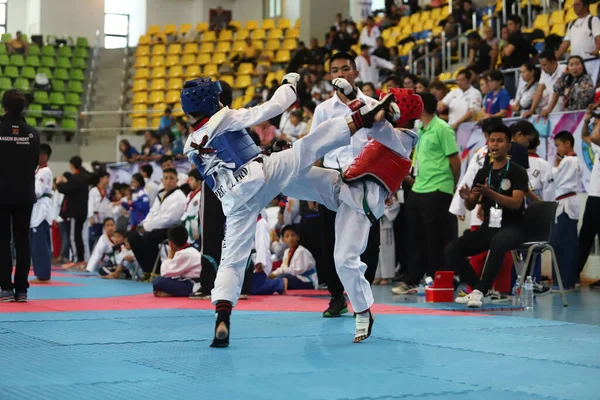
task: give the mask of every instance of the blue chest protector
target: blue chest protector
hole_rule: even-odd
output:
[[[236,171],[245,164],[252,160],[262,153],[260,149],[255,143],[245,129],[238,131],[225,132],[214,138],[210,143],[210,147],[216,151],[216,155],[222,162],[236,165],[230,169]],[[213,174],[205,174],[206,167],[203,163],[199,166],[197,162],[198,170],[210,188],[214,191],[215,183]]]

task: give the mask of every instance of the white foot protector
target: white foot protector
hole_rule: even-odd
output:
[[[366,339],[371,335],[373,323],[374,323],[374,318],[370,310],[369,310],[367,314],[363,313],[364,314],[357,314],[355,320],[355,332],[354,343],[360,342]]]

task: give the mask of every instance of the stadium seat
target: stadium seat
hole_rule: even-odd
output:
[[[71,62],[72,67],[75,68],[86,69],[87,67],[87,61],[83,58],[82,58],[76,57],[78,58],[73,58]]]
[[[247,29],[242,29],[237,32],[235,37],[236,41],[244,40],[249,37],[250,37],[250,31],[246,30]]]
[[[244,50],[246,46],[246,45],[245,41],[236,41],[233,43],[232,50],[234,52],[239,52]]]
[[[177,43],[175,43],[170,45],[169,45],[167,54],[170,55],[178,55],[182,53],[182,48],[181,44]]]
[[[432,30],[435,26],[435,24],[433,20],[429,19],[425,21],[423,21],[423,26],[421,27],[425,30]]]
[[[179,33],[181,34],[185,34],[191,30],[192,28],[192,24],[186,23],[181,25],[179,29]]]
[[[39,67],[40,65],[40,61],[38,56],[36,55],[30,55],[26,57],[25,61],[25,65],[33,67]]]
[[[186,68],[185,75],[186,80],[195,79],[200,77],[201,75],[200,66],[196,65],[191,65]]]
[[[50,95],[50,104],[60,106],[64,106],[65,104],[65,99],[63,93],[57,92],[52,92]]]
[[[238,71],[238,75],[235,82],[234,88],[239,89],[244,89],[250,86],[251,84],[251,76],[249,75],[240,75]]]
[[[69,58],[65,57],[57,57],[56,62],[56,67],[59,68],[71,69],[71,63]]]
[[[549,15],[547,14],[538,14],[535,19],[533,25],[534,28],[540,29],[544,29],[545,27],[549,26]]]
[[[279,40],[275,40],[272,39],[268,40],[267,40],[265,48],[266,50],[277,51],[281,46]]]
[[[183,53],[186,54],[193,54],[195,55],[198,51],[198,47],[197,43],[186,43],[184,47]]]
[[[147,106],[144,104],[133,104],[132,108],[131,113],[132,118],[144,116],[147,114]]]
[[[449,72],[444,72],[440,74],[439,75],[438,79],[441,81],[446,81],[451,79],[452,78],[452,74]]]
[[[24,119],[26,119],[26,123],[30,125],[30,126],[37,127],[37,119],[33,117],[29,116],[28,116]]]
[[[79,112],[78,107],[70,105],[66,105],[63,107],[63,111],[64,115],[69,115],[74,117],[78,116]]]
[[[13,85],[15,89],[19,89],[23,92],[28,92],[30,91],[30,87],[29,80],[24,78],[17,78],[14,83]]]
[[[158,128],[160,124],[160,118],[162,117],[153,117],[151,121],[151,128],[155,130],[158,129]]]
[[[198,33],[202,33],[208,30],[209,27],[208,22],[201,22],[196,25],[196,30]]]
[[[9,33],[3,33],[0,39],[2,42],[6,42],[12,39],[12,35]]]
[[[164,103],[165,97],[165,95],[164,91],[160,90],[161,91],[152,91],[150,94],[148,103],[152,104],[159,103]]]
[[[147,45],[151,44],[152,41],[150,35],[144,34],[146,35],[141,35],[138,42],[138,46],[141,45]]]
[[[218,76],[218,66],[214,64],[206,64],[204,68],[203,74],[207,76]]]
[[[289,62],[291,57],[290,55],[290,51],[286,50],[278,50],[275,57],[275,62],[284,63],[285,63]]]
[[[28,115],[35,118],[38,118],[42,116],[42,112],[43,108],[41,104],[29,104],[27,114]],[[1,80],[3,78],[0,78],[0,82]],[[0,87],[1,89],[1,84]]]
[[[70,79],[69,74],[66,69],[61,69],[57,68],[54,72],[54,78],[63,80],[67,80]]]
[[[564,16],[564,11],[562,10],[553,11],[550,17],[550,23],[551,25],[558,24],[564,24],[565,21]]]
[[[240,97],[237,97],[233,99],[232,105],[232,109],[239,109],[243,107],[244,102],[244,98]]]
[[[170,90],[181,90],[183,86],[183,82],[182,79],[178,78],[170,78],[167,83],[167,89]]]
[[[132,100],[132,104],[144,104],[148,103],[148,93],[146,92],[135,92]]]
[[[250,31],[254,30],[258,28],[258,21],[254,20],[247,20],[245,24],[245,29],[249,31]]]
[[[48,79],[52,79],[53,78],[53,74],[50,68],[45,67],[41,67],[39,68],[38,68],[36,73],[41,74],[45,74]]]
[[[252,46],[259,50],[263,50],[264,48],[264,44],[263,40],[253,40],[252,42]]]
[[[551,34],[555,34],[561,37],[564,37],[566,34],[566,24],[562,23],[556,23],[554,24],[553,24],[551,29],[550,32]]]
[[[15,79],[19,77],[19,72],[17,67],[15,66],[6,66],[4,70],[4,71],[3,75],[7,77]]]
[[[150,65],[150,61],[149,57],[145,56],[141,56],[143,57],[136,57],[135,64],[134,63],[135,68],[145,68],[149,66]]]
[[[164,78],[160,78],[158,79],[154,79],[151,81],[150,90],[155,91],[159,90],[161,91],[165,90],[166,84],[165,80]]]
[[[145,79],[134,79],[133,82],[132,91],[136,92],[139,91],[147,91],[148,89],[148,81]]]
[[[52,86],[52,90],[56,92],[65,92],[66,90],[65,82],[62,80],[55,80],[55,79],[51,81]]]
[[[170,104],[178,102],[180,99],[181,94],[180,90],[171,90],[167,92],[165,99],[166,102]]]
[[[275,28],[275,23],[274,19],[263,19],[261,26],[262,29],[267,30]]]
[[[30,44],[28,48],[28,55],[31,56],[39,56],[41,52],[40,48],[38,45]],[[0,47],[2,47],[1,45]]]
[[[409,23],[413,24],[419,21],[420,19],[420,15],[419,13],[415,13],[411,15],[410,15],[409,19]]]
[[[276,39],[278,40],[283,37],[283,32],[281,29],[275,28],[270,30],[267,38],[270,39]]]
[[[156,103],[154,104],[153,104],[152,108],[149,114],[154,115],[162,115],[167,107],[168,106],[164,103]]]
[[[241,63],[239,66],[237,71],[238,75],[250,75],[254,73],[254,67],[252,63]]]
[[[10,65],[14,65],[15,66],[20,67],[24,66],[24,59],[23,55],[19,54],[12,54],[10,57]]]
[[[145,56],[149,56],[150,54],[150,48],[149,46],[141,45],[142,46],[138,46],[135,53],[136,57]]]
[[[58,50],[58,56],[61,57],[72,57],[72,52],[71,47],[67,46],[60,46]]]
[[[4,66],[9,65],[9,58],[7,54],[0,54],[0,66]]]
[[[61,122],[61,128],[65,131],[72,132],[76,131],[77,123],[76,119],[70,118],[64,118]]]
[[[199,65],[205,65],[211,62],[210,60],[211,60],[210,54],[206,53],[200,53],[199,55],[198,53],[197,62],[195,62]]]
[[[275,57],[275,52],[271,50],[263,50],[261,53],[261,57],[264,57],[270,60],[273,60]]]
[[[234,77],[231,75],[223,75],[225,76],[221,76],[219,80],[223,81],[227,83],[231,86],[233,87],[234,83]]]
[[[84,92],[83,86],[81,81],[70,81],[69,83],[68,90],[69,92],[81,94]]]
[[[42,120],[41,124],[41,128],[44,128],[50,126],[57,126],[58,124],[56,118],[52,117],[43,117]]]
[[[266,34],[264,29],[257,29],[253,31],[251,36],[253,40],[265,40],[266,38]]]
[[[180,59],[178,55],[170,55],[166,58],[164,66],[169,67],[176,65],[177,65],[180,63]]]
[[[218,42],[215,50],[216,52],[220,52],[227,53],[231,51],[231,42]]]
[[[132,123],[131,126],[132,130],[145,130],[148,126],[147,118],[141,118],[140,117],[132,119]]]
[[[164,33],[167,35],[172,35],[177,34],[177,29],[176,25],[172,24],[167,24],[166,26],[165,24]]]
[[[217,64],[221,64],[227,61],[227,58],[225,53],[220,53],[214,53],[212,56],[212,60],[211,58],[212,63]]]
[[[287,29],[291,27],[291,22],[289,19],[285,18],[281,18],[278,20],[277,27],[277,28],[282,29]]]
[[[590,5],[590,14],[594,16],[598,16],[598,4],[597,2],[595,3]]]
[[[153,68],[151,72],[151,78],[153,79],[160,78],[164,78],[166,75],[166,71],[164,67],[155,67],[157,68]]]
[[[242,25],[241,21],[233,20],[232,19],[229,23],[229,25],[236,28],[235,30],[239,31],[242,27]]]
[[[150,67],[160,67],[165,65],[165,60],[164,56],[152,56],[152,57],[150,60]]]
[[[419,20],[423,22],[428,21],[426,20],[431,20],[431,12],[429,11],[423,11],[419,13],[420,17]]]
[[[83,70],[77,69],[71,69],[69,73],[69,79],[74,80],[83,81],[85,80],[85,76],[84,75]]]
[[[6,77],[2,76],[4,77],[0,77],[0,90],[7,90],[12,89],[12,82],[10,78]]]
[[[150,25],[147,32],[148,34],[153,35],[157,34],[161,32],[161,30],[160,26],[156,25]]]
[[[43,46],[41,51],[41,55],[44,56],[54,57],[56,55],[54,46],[47,45],[45,46]]]
[[[49,100],[48,93],[43,91],[36,91],[33,96],[34,100],[35,103],[44,105],[49,104]]]
[[[289,28],[291,29],[287,29],[285,34],[285,38],[295,38],[295,39],[299,38],[300,34],[299,33],[299,29],[295,28]]]
[[[134,78],[138,79],[141,78],[147,79],[149,76],[149,69],[147,68],[139,68],[135,70]]]
[[[574,9],[573,8],[569,8],[566,13],[565,16],[565,23],[570,23],[570,22],[575,20],[579,18],[578,17],[575,13]]]
[[[55,58],[53,57],[42,57],[41,64],[43,67],[54,68],[56,65]]]
[[[76,46],[80,48],[87,48],[89,47],[89,43],[87,38],[85,37],[77,37],[76,40]]]
[[[21,73],[20,76],[24,78],[31,79],[35,79],[35,77],[36,73],[34,68],[32,67],[24,67],[21,69]]]
[[[196,54],[197,52],[202,53],[213,53],[215,49],[214,47],[214,43],[202,43],[202,45],[200,47],[199,51],[198,51],[193,54]]]
[[[206,31],[202,34],[201,41],[202,42],[213,42],[217,40],[216,33],[213,31]]]
[[[169,68],[168,75],[169,77],[173,78],[177,78],[183,76],[183,69],[181,65],[176,65]]]
[[[230,30],[225,29],[220,31],[218,38],[219,41],[232,41],[233,39],[233,32]]]
[[[173,105],[173,116],[176,117],[184,117],[185,115],[185,114],[181,108],[181,104],[179,103]]]
[[[7,49],[5,43],[1,43],[0,41],[0,54],[7,54]]]
[[[165,55],[166,53],[166,46],[163,44],[157,44],[152,47],[152,51],[151,54],[154,55]]]

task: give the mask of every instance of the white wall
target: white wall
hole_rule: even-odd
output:
[[[292,24],[297,20],[300,16],[301,5],[299,0],[284,0],[283,9],[283,17],[291,20]]]
[[[26,30],[29,35],[35,34],[39,34],[41,32],[40,28],[41,18],[41,0],[27,0],[27,9]]]
[[[94,46],[96,38],[96,29],[100,29],[101,37],[101,43],[103,43],[104,5],[104,0],[42,0],[40,10],[41,18],[40,31],[46,35],[71,36],[75,37],[80,36],[87,37],[91,46]]]
[[[28,5],[26,0],[22,0],[20,1],[9,1],[7,5],[7,32],[12,34],[14,38],[14,36],[16,31],[21,31],[25,33],[29,34],[27,27],[27,11]]]
[[[144,34],[147,30],[146,18],[147,8],[147,0],[129,0],[125,1],[121,0],[105,0],[104,13],[129,14],[129,46],[136,46],[140,36]]]

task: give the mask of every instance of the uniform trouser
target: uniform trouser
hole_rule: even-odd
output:
[[[550,243],[554,249],[564,288],[568,289],[574,287],[577,276],[579,257],[579,245],[577,235],[577,227],[578,221],[570,218],[567,213],[563,212],[557,219],[552,231],[552,236]]]
[[[51,277],[51,251],[50,228],[48,222],[44,220],[40,225],[34,228],[30,228],[31,258],[34,272],[37,278],[43,280],[49,280]]]
[[[187,280],[180,280],[171,278],[161,277],[156,277],[152,282],[154,291],[160,291],[165,292],[169,294],[174,297],[188,297],[193,291],[194,282]]]
[[[136,259],[145,273],[152,273],[159,251],[159,246],[167,237],[167,233],[168,229],[164,229],[157,229],[147,232],[142,235],[137,232],[131,230],[128,234],[128,239]]]
[[[379,260],[377,270],[375,277],[379,279],[390,279],[394,277],[395,273],[396,258],[395,251],[395,244],[393,227],[391,226],[384,228],[380,228],[380,238],[381,244],[379,254]]]
[[[582,224],[579,234],[579,244],[580,252],[579,257],[578,274],[581,274],[586,264],[596,236],[600,236],[600,197],[588,196],[585,207]]]
[[[4,205],[0,206],[0,287],[4,290],[14,290],[17,292],[26,292],[29,286],[28,280],[31,258],[31,252],[29,232],[29,228],[33,204],[19,204],[17,205]],[[11,236],[14,243],[16,254],[16,267],[13,285],[12,274],[13,265],[11,254]]]
[[[350,137],[350,131],[344,118],[340,117],[325,121],[321,124],[309,135],[295,142],[293,148],[279,152],[263,158],[262,168],[265,178],[265,182],[262,188],[250,199],[241,205],[233,212],[227,216],[221,259],[215,282],[215,286],[211,294],[213,304],[222,299],[235,305],[240,295],[248,258],[252,249],[255,235],[256,219],[262,209],[280,193],[296,177],[307,172],[311,168],[315,161],[323,157],[329,151],[349,143]]]

